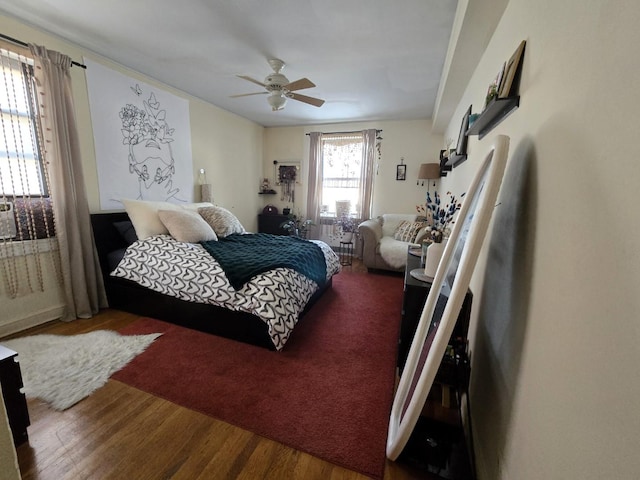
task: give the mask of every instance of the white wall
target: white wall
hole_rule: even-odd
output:
[[[81,62],[85,56],[133,77],[167,90],[189,100],[193,165],[194,191],[196,191],[197,173],[201,167],[206,170],[207,179],[213,186],[214,201],[234,212],[246,228],[252,230],[257,228],[256,212],[262,208],[257,193],[262,169],[263,127],[135,72],[118,65],[81,48],[10,18],[0,15],[0,32],[25,42],[33,42],[69,55],[74,60]],[[0,278],[0,300],[11,306],[0,310],[0,335],[37,323],[58,318],[63,301],[54,276],[49,272],[44,281],[50,286],[44,293],[9,299],[4,289],[4,279]],[[84,70],[73,66],[71,73],[85,180],[91,212],[100,212],[97,172],[86,83]],[[199,190],[194,199],[199,201]]]
[[[374,180],[374,188],[372,206],[373,217],[385,213],[415,213],[417,204],[424,204],[427,185],[421,186],[416,185],[419,167],[421,163],[439,162],[439,152],[443,147],[443,140],[441,135],[431,133],[431,124],[429,120],[415,120],[411,121],[386,121],[362,123],[348,123],[299,127],[265,128],[264,161],[263,166],[265,174],[274,185],[273,160],[300,160],[302,164],[302,176],[305,180],[308,174],[309,138],[306,133],[314,131],[328,132],[355,131],[367,129],[382,129],[381,157]],[[263,203],[276,205],[280,211],[287,206],[304,214],[306,207],[307,184],[304,180],[299,187],[301,194],[296,191],[296,204],[292,206],[280,200],[280,195],[264,196]],[[401,163],[402,157],[407,168],[407,181],[396,181],[396,165]]]
[[[442,181],[442,188],[463,191],[477,169],[482,154],[496,133],[511,136],[510,158],[494,220],[472,283],[474,309],[471,329],[472,371],[471,404],[479,478],[483,480],[508,479],[636,479],[640,470],[639,364],[640,256],[636,253],[640,229],[636,195],[640,184],[640,150],[635,129],[639,102],[640,58],[636,52],[640,42],[640,4],[635,2],[511,0],[444,136],[456,136],[463,111],[472,103],[476,113],[481,107],[488,84],[522,39],[527,39],[519,108],[484,139],[470,139],[470,159]]]

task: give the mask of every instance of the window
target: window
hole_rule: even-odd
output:
[[[40,239],[54,236],[53,212],[42,155],[40,119],[35,92],[35,82],[32,59],[4,48],[0,48],[0,133],[0,208],[3,213],[0,217],[0,241]]]
[[[3,135],[0,145],[0,194],[5,202],[7,197],[24,196],[46,196],[48,192],[44,178],[39,144],[37,104],[34,100],[33,77],[33,63],[28,59],[0,48],[0,75],[4,88],[0,88],[0,124]]]
[[[344,134],[324,135],[322,139],[322,177],[321,206],[320,211],[322,216],[336,217],[342,214],[348,214],[361,218],[360,205],[360,191],[362,183],[363,143],[363,136],[361,132],[354,134]]]

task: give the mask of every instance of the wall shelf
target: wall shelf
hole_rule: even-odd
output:
[[[448,160],[445,165],[450,167],[453,168],[464,162],[467,158],[467,154],[461,155],[455,154],[451,154]]]
[[[466,136],[475,135],[479,135],[480,140],[486,135],[511,113],[519,107],[519,96],[513,96],[515,97],[499,98],[492,100],[472,125],[466,132]]]

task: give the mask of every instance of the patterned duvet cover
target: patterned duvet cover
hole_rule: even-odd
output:
[[[133,243],[127,250],[123,258],[111,275],[129,280],[149,289],[187,301],[221,306],[230,310],[248,312],[260,318],[267,324],[269,334],[277,351],[283,348],[298,320],[300,314],[315,291],[319,288],[316,282],[289,268],[277,268],[255,276],[238,290],[233,288],[219,263],[199,244],[179,242],[167,235],[158,235]],[[340,271],[339,258],[325,242],[313,241],[322,249],[327,265],[327,280]]]

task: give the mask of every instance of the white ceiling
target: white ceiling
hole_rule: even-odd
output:
[[[431,117],[450,38],[457,0],[183,0],[13,0],[0,0],[0,10],[128,67],[264,126],[282,126],[378,120],[419,119]],[[234,94],[259,92],[262,88],[235,75],[246,75],[261,81],[272,71],[267,62],[268,58],[280,58],[287,64],[282,72],[291,82],[306,76],[317,85],[300,93],[327,101],[321,108],[290,100],[283,111],[272,112],[265,95],[230,98]]]

